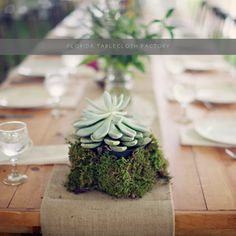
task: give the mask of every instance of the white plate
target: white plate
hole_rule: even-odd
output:
[[[185,70],[197,71],[202,72],[200,71],[205,72],[215,70],[216,70],[220,69],[218,68],[216,62],[215,64],[210,62],[194,61],[195,62],[188,61],[190,62],[185,62],[184,66]]]
[[[62,21],[62,23],[63,25],[69,28],[79,28],[81,25],[81,20],[75,17],[69,17],[65,19]]]
[[[211,117],[201,121],[195,124],[195,129],[198,134],[207,139],[217,142],[232,145],[236,145],[236,117],[219,117],[215,118]]]
[[[61,26],[62,27],[58,27],[54,29],[51,33],[51,35],[55,36],[53,37],[62,38],[68,38],[72,37],[73,39],[73,35],[71,35],[71,31],[66,28]]]
[[[214,85],[212,82],[212,87],[200,88],[197,89],[196,95],[196,99],[200,101],[214,103],[223,104],[227,104],[236,103],[236,86],[229,83],[222,83],[219,87],[219,83],[218,85]]]
[[[20,75],[34,77],[43,77],[49,72],[58,70],[58,68],[62,68],[63,66],[62,62],[61,57],[53,57],[47,56],[49,57],[43,56],[35,56],[28,59],[26,59],[17,69],[17,73]]]
[[[213,55],[209,56],[206,55],[202,56],[195,55],[193,56],[183,56],[183,62],[185,70],[199,71],[200,72],[217,71],[221,70],[224,71],[228,69],[229,68],[226,62],[224,61],[218,56]]]
[[[187,70],[198,72],[203,72],[222,71],[228,71],[229,67],[227,63],[223,61],[221,57],[215,56],[196,56],[198,55],[190,56],[185,56],[180,55],[176,56],[170,56],[166,57],[166,64],[167,68],[171,73],[176,74],[180,74]]]
[[[15,87],[2,90],[0,90],[0,106],[4,107],[13,108],[35,108],[48,106],[50,103],[50,98],[43,86],[25,86],[21,87]]]

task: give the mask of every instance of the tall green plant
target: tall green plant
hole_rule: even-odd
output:
[[[111,3],[112,1],[107,0],[104,9],[94,5],[88,8],[89,15],[91,20],[90,33],[86,35],[86,38],[95,39],[158,39],[162,38],[164,32],[167,31],[172,39],[174,36],[173,32],[174,28],[173,26],[167,23],[169,18],[173,15],[174,9],[169,9],[165,15],[163,19],[155,19],[147,24],[142,23],[140,19],[133,14],[129,14],[129,11],[121,14],[119,10],[113,8]],[[81,64],[86,64],[91,62],[97,59],[102,58],[105,63],[105,67],[113,66],[116,69],[122,71],[128,71],[131,65],[140,71],[144,73],[145,67],[141,55],[94,55],[90,56],[87,56]],[[153,32],[152,29],[155,24],[158,29]]]

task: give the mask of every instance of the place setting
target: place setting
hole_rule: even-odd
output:
[[[0,1],[0,235],[4,234],[55,236],[183,236],[196,235],[203,236],[236,235],[236,88],[235,23],[234,0],[173,0],[169,1],[155,0],[95,0],[88,1],[66,0],[45,0],[25,1]],[[60,44],[60,55],[56,50]]]
[[[211,84],[211,86],[194,86],[188,79],[188,83],[180,82],[173,87],[175,100],[179,103],[183,109],[181,117],[175,119],[175,122],[183,125],[179,128],[180,141],[181,145],[195,146],[216,147],[225,148],[226,153],[234,158],[234,154],[232,154],[229,148],[236,148],[236,116],[235,112],[231,112],[227,109],[228,105],[233,107],[236,103],[236,86],[226,82]],[[197,113],[197,107],[191,105],[191,109],[195,111],[196,115],[190,117],[188,113],[188,108],[190,104],[197,101],[202,103],[206,109],[205,113],[201,108]],[[194,115],[194,112],[190,113]]]
[[[16,68],[12,70],[11,74],[12,80],[11,82],[16,85],[20,85],[25,83],[29,83],[42,82],[48,73],[57,72],[59,67],[61,71],[62,69],[67,71],[70,78],[71,79],[79,81],[83,79],[92,79],[96,76],[96,72],[93,68],[86,64],[80,65],[83,60],[84,56],[80,55],[52,55],[54,56],[46,55],[35,55],[27,58]]]
[[[16,84],[14,82],[5,87],[0,90],[0,107],[10,109],[39,109],[48,108],[52,109],[52,116],[56,117],[60,117],[61,113],[59,108],[68,109],[75,109],[79,102],[85,84],[85,80],[75,80],[70,77],[80,61],[80,57],[72,57],[66,55],[59,59],[62,63],[59,70],[57,64],[58,58],[51,57],[50,60],[53,64],[49,63],[48,67],[44,67],[43,65],[37,66],[38,58],[34,58],[28,61],[26,60],[22,65],[18,67],[18,74],[27,78],[27,82],[22,79],[22,81]],[[40,76],[42,79],[36,83],[33,81]],[[44,57],[39,57],[42,62]],[[47,65],[47,59],[43,64]],[[70,66],[67,65],[69,61]],[[31,68],[27,70],[26,68]]]
[[[68,72],[64,69],[58,69],[46,73],[44,80],[40,83],[35,84],[31,83],[15,86],[10,86],[0,90],[0,106],[3,110],[4,108],[13,109],[32,109],[53,108],[52,115],[56,117],[60,114],[59,108],[68,109],[73,109],[78,105],[84,85],[83,81],[78,83],[70,79]]]
[[[234,111],[229,111],[229,106],[235,107],[236,101],[236,84],[231,81],[227,80],[201,78],[192,78],[188,76],[179,77],[174,79],[174,85],[172,85],[172,93],[167,94],[168,101],[178,102],[182,109],[181,115],[173,118],[179,125],[180,123],[179,132],[180,144],[186,146],[193,146],[216,147],[223,148],[229,156],[235,159],[235,151],[232,150],[236,147],[236,115]],[[202,108],[196,105],[200,102],[206,108],[205,111],[201,109]],[[191,113],[189,107],[193,102],[197,103],[191,106]]]
[[[68,152],[68,145],[54,145],[34,146],[29,134],[28,128],[26,123],[21,121],[9,121],[7,122],[0,123],[0,165],[11,165],[11,173],[2,180],[1,180],[4,184],[14,186],[26,183],[28,178],[24,173],[20,173],[17,169],[17,165],[37,165],[60,164],[68,164],[67,154]]]
[[[236,154],[235,150],[236,146],[236,129],[235,131],[236,123],[236,117],[234,113],[230,116],[224,115],[216,116],[212,115],[204,118],[199,121],[195,122],[193,126],[183,127],[180,130],[180,141],[181,145],[193,146],[212,147],[216,147],[224,149],[224,151],[230,158],[236,159]]]
[[[184,111],[190,103],[198,103],[203,105],[206,109],[210,111],[215,109],[233,106],[236,104],[236,83],[231,79],[216,78],[218,79],[211,78],[207,78],[206,76],[199,77],[187,75],[180,75],[172,78],[170,81],[165,94],[169,102],[176,102],[181,103]]]
[[[228,72],[230,68],[230,64],[229,66],[220,56],[216,55],[203,55],[205,56],[197,55],[192,56],[183,55],[179,56],[171,55],[173,56],[169,56],[165,57],[165,65],[167,69],[171,74],[175,75],[179,75],[184,73],[193,74],[204,74],[209,73],[207,74],[216,73],[222,71]]]

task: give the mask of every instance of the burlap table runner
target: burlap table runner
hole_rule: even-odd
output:
[[[69,168],[65,166],[55,166],[41,205],[41,224],[42,232],[44,236],[113,236],[167,236],[174,235],[174,217],[173,204],[171,196],[170,184],[156,184],[152,191],[148,193],[141,199],[134,200],[128,199],[116,199],[106,194],[95,191],[76,195],[72,193],[67,192],[63,186],[66,176],[69,172]],[[135,86],[132,104],[130,109],[139,119],[151,124],[152,130],[159,139],[160,133],[159,122],[157,116],[157,108],[155,102],[155,97],[152,88],[152,83],[149,75],[147,79],[138,81]],[[93,93],[99,93],[94,90],[90,86],[87,92],[87,96]]]
[[[65,166],[56,166],[54,169],[51,181],[50,181],[41,206],[41,212],[42,234],[45,236],[100,236],[141,236],[168,236],[173,235],[173,213],[170,194],[170,189],[169,185],[156,185],[152,191],[148,193],[141,199],[136,200],[118,199],[113,198],[106,194],[94,191],[77,195],[67,192],[63,186],[65,180],[65,176],[69,173],[69,168]]]

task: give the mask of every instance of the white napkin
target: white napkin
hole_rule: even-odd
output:
[[[52,100],[48,94],[45,88],[41,85],[24,85],[20,86],[12,87],[0,91],[0,106],[8,107],[13,108],[29,108],[48,107],[52,107]],[[64,108],[71,109],[75,108],[78,104],[82,94],[83,94],[83,90],[86,84],[86,80],[82,80],[75,85],[72,83],[69,90],[62,98],[61,102],[60,107]]]
[[[68,153],[68,145],[46,145],[44,146],[34,146],[25,152],[19,155],[17,164],[20,165],[34,165],[55,164],[69,164]],[[10,164],[9,157],[5,156],[4,154],[0,153],[0,165],[8,165]]]
[[[228,147],[234,147],[231,145],[229,145],[217,142],[212,141],[204,138],[197,133],[193,127],[187,127],[180,130],[180,142],[182,145],[199,146],[219,147],[225,148]]]
[[[227,71],[229,70],[229,66],[222,58],[222,57],[215,55],[208,55],[210,56],[202,55],[189,55],[179,55],[177,56],[166,56],[165,59],[167,70],[173,74],[178,75],[187,70],[190,70],[198,72],[202,72],[221,71]]]

